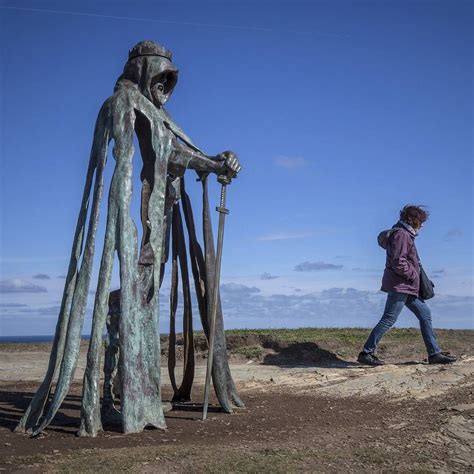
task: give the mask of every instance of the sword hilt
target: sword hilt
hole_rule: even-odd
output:
[[[216,206],[216,211],[222,214],[229,214],[229,210],[225,208],[226,202],[226,185],[224,182],[221,187],[220,206]]]

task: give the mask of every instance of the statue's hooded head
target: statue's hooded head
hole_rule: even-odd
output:
[[[158,107],[163,106],[170,97],[177,82],[178,74],[178,70],[172,62],[172,52],[152,41],[147,40],[137,43],[129,52],[129,58],[124,67],[124,71],[117,82],[116,88],[127,82],[135,84],[144,96],[154,103]]]

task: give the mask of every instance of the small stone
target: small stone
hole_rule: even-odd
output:
[[[5,444],[4,442],[4,446],[11,446],[11,443],[6,442]]]

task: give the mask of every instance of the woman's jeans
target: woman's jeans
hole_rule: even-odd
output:
[[[441,352],[434,334],[433,330],[430,310],[425,301],[413,295],[394,292],[388,292],[384,313],[378,324],[374,327],[365,344],[363,350],[366,353],[374,352],[379,342],[383,336],[395,323],[404,306],[413,312],[419,321],[422,335],[427,351],[430,356]]]

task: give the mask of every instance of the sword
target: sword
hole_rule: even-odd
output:
[[[220,206],[216,207],[216,211],[219,212],[219,221],[218,232],[217,249],[215,267],[215,272],[214,289],[211,310],[211,323],[209,333],[209,350],[207,364],[202,420],[206,420],[207,418],[209,395],[212,371],[215,330],[220,281],[220,275],[222,255],[224,233],[225,215],[229,214],[229,210],[225,208],[226,202],[226,187],[229,181],[226,176],[218,177],[218,180],[221,184]]]

